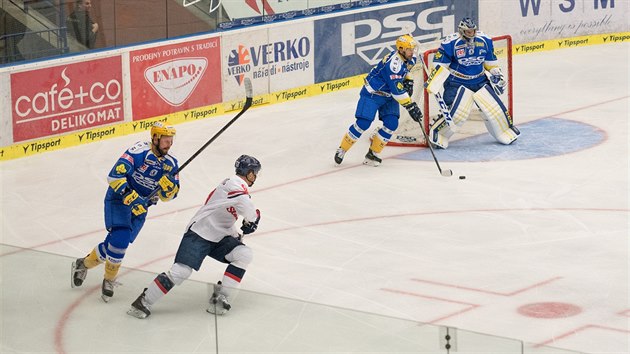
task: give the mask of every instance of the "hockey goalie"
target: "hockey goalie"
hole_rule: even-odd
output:
[[[498,64],[492,39],[477,29],[477,25],[469,18],[463,18],[459,24],[457,32],[445,37],[433,59],[433,68],[425,85],[426,90],[431,94],[435,95],[441,107],[441,111],[429,129],[429,140],[436,146],[446,149],[452,136],[467,121],[474,104],[478,107],[481,112],[486,129],[499,143],[507,145],[515,141],[520,134],[519,130],[513,125],[513,120],[508,110],[499,96],[504,93],[507,82]],[[444,93],[439,93],[442,88]]]

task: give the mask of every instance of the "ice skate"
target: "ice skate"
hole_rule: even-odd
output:
[[[365,159],[363,163],[365,165],[373,166],[375,167],[380,165],[382,161],[382,159],[380,158],[370,149],[366,155],[365,154]]]
[[[346,151],[339,147],[336,151],[334,158],[336,165],[340,165],[342,162],[345,155]]]
[[[114,292],[114,287],[117,286],[122,285],[114,280],[111,281],[104,279],[102,285],[102,293],[101,297],[106,304],[113,296]]]
[[[146,287],[138,298],[131,304],[131,308],[127,312],[128,315],[141,319],[148,317],[151,313],[148,305],[145,299],[145,293],[147,289]]]
[[[223,315],[229,311],[231,307],[227,298],[226,294],[222,290],[222,286],[220,281],[218,284],[214,285],[214,290],[212,295],[210,299],[210,305],[207,310],[208,313],[219,315]]]
[[[84,265],[83,258],[78,258],[72,263],[71,268],[71,287],[73,288],[81,286],[87,275],[87,267]]]

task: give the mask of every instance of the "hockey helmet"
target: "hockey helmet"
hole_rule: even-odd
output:
[[[176,134],[176,129],[172,126],[166,125],[165,123],[159,122],[155,122],[151,128],[151,134],[152,140],[157,134],[157,138],[159,139],[163,136],[169,136],[174,137]]]
[[[475,30],[476,34],[477,26],[473,20],[474,19],[472,19],[468,17],[464,17],[460,22],[458,26],[459,34],[468,39],[472,38],[475,36],[467,36],[465,33],[466,30]]]
[[[237,175],[242,176],[247,176],[248,172],[252,172],[257,175],[261,168],[261,163],[255,158],[251,156],[247,155],[241,155],[235,162],[235,170]]]
[[[408,49],[415,49],[416,46],[416,42],[411,35],[407,34],[401,36],[397,38],[396,43],[396,48],[400,50],[402,48],[403,50]]]

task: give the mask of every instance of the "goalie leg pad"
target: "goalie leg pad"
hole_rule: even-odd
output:
[[[494,91],[489,85],[486,85],[473,95],[474,101],[481,110],[484,117],[484,122],[487,129],[494,138],[501,143],[507,145],[516,140],[520,133],[512,124],[512,118],[510,115],[508,110]]]
[[[468,118],[474,102],[473,95],[475,94],[471,90],[461,85],[458,89],[450,111],[453,121],[457,127],[461,127],[465,123]]]
[[[431,142],[434,145],[444,149],[448,148],[449,139],[453,134],[452,130],[449,127],[444,117],[440,116],[432,125],[429,132],[429,138]]]
[[[455,127],[459,128],[465,123],[468,118],[474,102],[472,91],[464,86],[460,86],[458,89],[450,111],[449,112],[453,120]],[[453,129],[449,127],[444,117],[441,117],[432,124],[429,134],[431,142],[435,145],[444,149],[448,147],[449,140],[454,133]]]

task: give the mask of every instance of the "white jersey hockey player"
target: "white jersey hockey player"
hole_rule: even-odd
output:
[[[235,162],[236,175],[225,179],[209,194],[205,203],[197,212],[188,225],[177,252],[174,263],[169,271],[158,274],[155,278],[132,304],[128,314],[138,318],[145,318],[151,314],[150,308],[175,286],[179,285],[191,275],[193,270],[198,271],[205,257],[210,257],[220,262],[228,264],[222,279],[214,288],[214,292],[210,300],[210,305],[207,311],[211,313],[224,314],[231,308],[230,301],[231,291],[239,285],[252,259],[252,250],[242,242],[242,237],[235,224],[240,215],[244,220],[239,230],[245,235],[256,231],[260,218],[260,212],[253,204],[248,190],[254,183],[261,168],[261,164],[256,158],[243,154]]]

